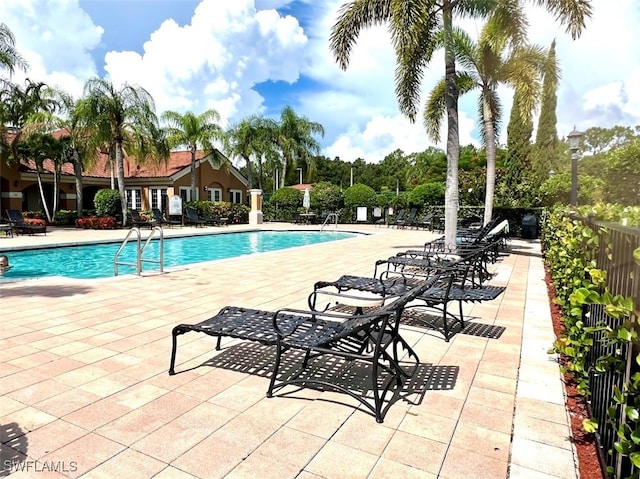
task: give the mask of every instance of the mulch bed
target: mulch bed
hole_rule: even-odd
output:
[[[593,434],[585,432],[582,426],[583,420],[590,417],[587,404],[582,396],[578,394],[575,382],[570,374],[566,373],[564,379],[566,391],[566,405],[571,421],[572,435],[577,454],[580,477],[584,479],[608,479],[602,469],[599,458],[599,447]],[[553,301],[555,297],[555,291],[550,277],[547,271],[545,278],[549,295],[551,314],[554,331],[556,337],[560,336],[564,328],[561,318],[560,309]],[[560,356],[560,363],[565,359]]]

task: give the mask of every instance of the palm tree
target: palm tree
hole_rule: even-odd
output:
[[[111,82],[105,79],[95,78],[87,81],[84,88],[84,100],[77,105],[76,112],[79,127],[92,131],[92,135],[87,140],[87,145],[90,150],[100,150],[106,145],[114,145],[117,180],[122,206],[122,224],[126,226],[127,216],[127,205],[124,172],[124,160],[125,148],[127,154],[139,162],[150,160],[158,161],[168,159],[169,150],[159,127],[152,96],[143,88],[126,84],[117,89]]]
[[[311,173],[315,167],[313,155],[320,153],[320,145],[313,135],[318,134],[324,136],[324,127],[319,123],[311,121],[304,117],[298,116],[291,106],[285,106],[281,112],[280,121],[278,122],[276,135],[274,141],[281,155],[282,174],[280,178],[280,186],[283,188],[288,167],[296,165],[300,161],[306,163]]]
[[[331,30],[330,47],[340,67],[345,70],[348,66],[350,54],[361,29],[387,23],[396,55],[395,90],[401,112],[411,121],[415,121],[422,77],[439,43],[436,38],[442,34],[445,55],[445,80],[443,96],[447,115],[447,180],[445,204],[445,244],[454,249],[457,230],[459,137],[458,122],[458,92],[453,36],[453,19],[458,16],[483,16],[488,14],[501,2],[518,2],[519,0],[353,0],[341,7],[337,21]],[[578,36],[584,27],[585,18],[591,15],[590,0],[533,0],[536,4],[544,6],[562,22],[568,24],[567,28],[574,38]]]
[[[8,70],[10,75],[14,73],[16,67],[26,71],[28,64],[15,48],[15,38],[12,32],[6,24],[0,22],[0,68]]]
[[[482,29],[479,39],[475,43],[467,33],[455,28],[453,37],[456,59],[463,68],[458,74],[458,88],[462,94],[475,90],[480,90],[479,103],[479,117],[483,126],[481,134],[486,150],[487,167],[485,197],[484,224],[490,223],[493,213],[493,205],[496,171],[496,135],[502,112],[500,100],[496,90],[502,84],[514,87],[520,94],[520,101],[523,105],[522,113],[531,112],[539,96],[541,80],[546,59],[546,53],[542,46],[522,44],[522,39],[526,38],[526,24],[521,5],[517,2],[503,2],[498,7]],[[441,121],[444,114],[444,78],[432,91],[427,101],[424,119],[428,133],[435,142],[439,138]],[[505,19],[510,21],[510,25],[505,25]]]
[[[221,115],[215,110],[211,108],[198,116],[189,111],[183,114],[173,111],[166,111],[161,118],[169,124],[164,129],[166,133],[169,147],[186,146],[191,154],[191,168],[190,172],[191,184],[191,200],[196,201],[198,197],[198,188],[196,172],[196,163],[202,158],[196,158],[197,151],[202,150],[205,157],[210,156],[218,166],[226,160],[219,154],[213,144],[217,140],[224,140],[224,132],[218,124]]]
[[[253,181],[252,164],[255,159],[257,163],[260,171],[258,176],[260,189],[262,186],[262,158],[268,154],[268,150],[274,145],[270,138],[275,138],[275,133],[277,126],[274,121],[255,115],[242,120],[238,123],[231,126],[227,132],[225,145],[225,149],[230,155],[242,157],[246,165],[249,184],[249,188],[253,188]]]

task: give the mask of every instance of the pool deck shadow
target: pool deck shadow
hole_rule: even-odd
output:
[[[168,273],[84,281],[55,278],[0,283],[0,425],[18,424],[16,435],[0,435],[2,457],[11,458],[13,470],[44,465],[67,466],[42,477],[221,478],[259,477],[279,478],[370,478],[578,478],[560,374],[555,358],[547,354],[553,335],[539,242],[512,240],[509,247],[525,253],[501,257],[493,283],[507,288],[497,300],[467,308],[465,312],[486,334],[457,334],[447,343],[436,333],[411,325],[402,325],[402,334],[421,358],[418,373],[404,385],[381,424],[346,394],[305,388],[266,399],[271,363],[268,347],[226,338],[220,351],[215,351],[215,339],[195,332],[179,337],[177,375],[168,376],[172,329],[176,324],[201,322],[228,304],[271,310],[283,307],[303,308],[315,281],[337,279],[341,274],[372,275],[375,261],[395,254],[404,245],[420,245],[437,235],[424,231],[376,227],[372,225],[342,225],[339,229],[370,233],[359,238],[174,268]],[[54,228],[45,236],[2,238],[0,251],[10,256],[12,248],[122,239],[127,231],[92,231]],[[272,223],[254,227],[233,225],[226,228],[166,228],[166,236],[266,229],[319,229]]]

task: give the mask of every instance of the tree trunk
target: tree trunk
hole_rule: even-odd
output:
[[[244,157],[244,159],[246,163],[247,168],[248,188],[252,190],[253,185],[252,180],[252,168],[251,159],[248,157]]]
[[[191,201],[195,201],[198,199],[197,192],[198,184],[197,186],[196,163],[196,153],[195,148],[191,147],[191,167],[190,171],[191,191]]]
[[[493,215],[493,207],[496,171],[496,150],[495,133],[493,121],[493,114],[490,107],[487,95],[483,94],[483,107],[486,155],[487,162],[485,199],[484,220],[485,225],[490,222]]]
[[[82,164],[77,151],[73,150],[73,164],[75,177],[76,193],[76,202],[77,216],[82,219],[83,215],[83,185],[82,168]]]
[[[121,200],[122,218],[122,225],[123,227],[127,225],[127,204],[125,184],[124,167],[124,155],[121,141],[117,141],[116,144],[115,158],[116,162],[117,178],[118,188],[120,195]]]
[[[58,208],[59,187],[60,181],[60,175],[58,166],[54,161],[53,176],[53,197],[52,212],[54,216]]]
[[[443,8],[443,19],[445,39],[445,100],[447,115],[447,177],[445,193],[445,246],[452,250],[456,249],[457,226],[459,202],[458,181],[458,167],[460,147],[459,142],[458,91],[456,80],[455,58],[453,50],[453,43],[452,6],[450,1],[445,1]]]
[[[43,208],[48,222],[51,223],[52,221],[45,196],[42,181],[40,169],[38,166],[36,169],[37,181],[39,188],[40,195]]]
[[[287,169],[287,160],[286,156],[283,156],[282,167],[282,172],[279,183],[281,188],[285,186],[285,180]]]

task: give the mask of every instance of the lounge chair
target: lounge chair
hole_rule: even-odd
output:
[[[200,226],[204,226],[211,223],[206,220],[200,217],[195,209],[191,207],[187,207],[185,210],[185,224],[195,225],[196,227]]]
[[[147,226],[152,227],[155,225],[147,219],[142,217],[137,209],[133,209],[129,210],[130,224],[133,226]]]
[[[41,233],[46,235],[46,225],[35,224],[27,223],[24,219],[21,212],[15,209],[7,209],[6,212],[8,221],[11,226],[12,230],[18,234],[27,234],[31,235]]]
[[[430,283],[425,282],[422,286],[411,290],[393,302],[379,307],[364,314],[347,315],[329,311],[283,309],[274,312],[229,306],[224,308],[213,317],[194,325],[182,324],[174,327],[172,334],[173,344],[169,374],[175,374],[177,336],[192,331],[200,332],[217,337],[216,349],[220,348],[221,337],[226,336],[258,342],[267,345],[275,346],[273,369],[267,391],[267,397],[273,397],[274,393],[288,385],[336,390],[347,394],[368,408],[375,417],[377,422],[382,422],[390,403],[386,407],[384,401],[393,395],[406,379],[414,374],[419,364],[418,356],[399,334],[399,320],[405,306],[428,288]],[[369,383],[363,387],[360,380],[355,384],[348,382],[339,374],[322,373],[321,369],[310,367],[311,363],[326,355],[336,358],[341,362],[355,361],[363,365],[362,371],[370,371]],[[304,351],[302,363],[298,369],[284,363],[299,356],[286,354],[291,350]]]
[[[182,221],[176,220],[167,219],[159,209],[155,208],[152,209],[153,217],[153,221],[154,225],[160,226],[167,225],[171,227],[175,225],[182,225]]]
[[[433,315],[422,313],[412,313],[412,321],[440,331],[448,342],[455,332],[451,321],[458,324],[458,330],[465,328],[465,319],[463,313],[463,303],[489,301],[495,299],[504,291],[505,287],[489,285],[485,283],[491,276],[486,269],[486,251],[480,250],[475,253],[464,256],[441,256],[434,254],[422,257],[396,256],[376,262],[373,277],[343,276],[334,282],[317,282],[309,299],[310,306],[317,308],[323,297],[329,297],[330,301],[326,307],[337,307],[341,304],[350,304],[353,297],[361,299],[360,305],[373,296],[363,296],[362,292],[385,299],[401,295],[430,279],[439,276],[439,280],[416,298],[417,302],[408,307],[420,307],[439,312],[434,321]],[[449,311],[448,305],[452,300],[459,303],[459,311],[456,315]]]
[[[414,225],[415,219],[417,213],[417,209],[412,207],[407,217],[396,221],[395,223],[398,228],[409,226],[410,227]]]
[[[397,225],[399,221],[403,221],[405,216],[406,212],[404,209],[400,209],[402,210],[399,210],[397,216],[391,220],[389,222],[387,226],[392,226]]]
[[[431,230],[433,231],[434,227],[434,215],[432,214],[427,214],[422,217],[422,218],[415,222],[415,227],[420,227]]]

